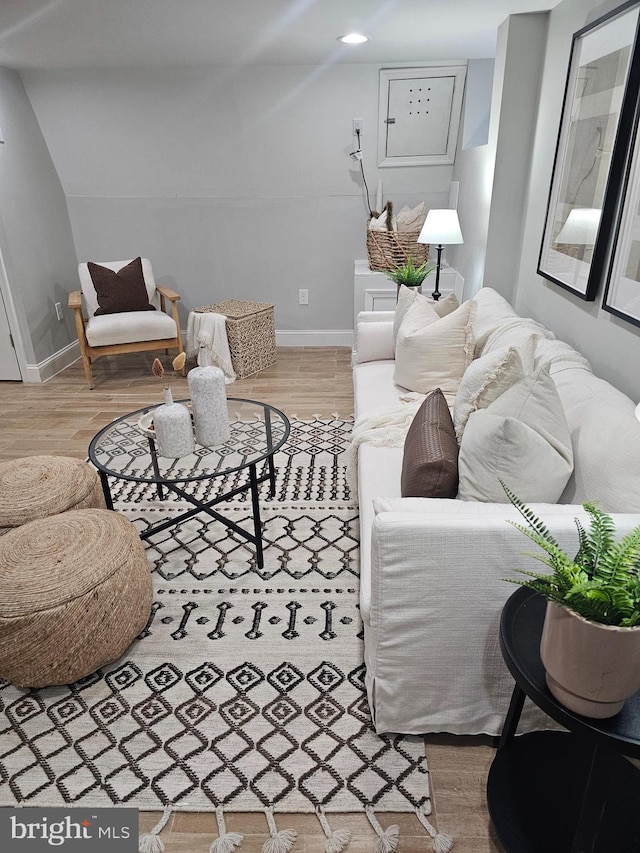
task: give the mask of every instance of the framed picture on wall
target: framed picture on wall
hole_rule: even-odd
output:
[[[637,33],[640,16],[640,2],[633,0],[604,15],[574,34],[573,38],[545,223],[537,272],[547,279],[587,300],[593,300],[605,272],[614,217],[621,187],[633,124],[640,68]]]
[[[630,154],[622,191],[622,200],[615,228],[608,279],[603,299],[603,309],[640,327],[640,142],[638,138],[638,127],[636,122],[633,145]]]

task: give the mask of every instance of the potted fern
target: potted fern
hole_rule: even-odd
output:
[[[392,270],[386,271],[386,275],[397,284],[397,291],[399,291],[400,285],[404,285],[407,287],[420,289],[423,282],[426,277],[435,267],[435,265],[428,266],[427,260],[418,266],[415,265],[411,255],[405,264],[399,265]]]
[[[543,550],[544,555],[533,555],[552,570],[549,574],[517,570],[527,578],[523,581],[506,579],[537,591],[548,600],[541,641],[541,655],[549,690],[561,703],[574,712],[593,718],[607,718],[619,712],[625,701],[640,688],[640,525],[620,539],[616,539],[613,518],[590,502],[582,505],[589,516],[589,530],[576,518],[579,546],[576,556],[572,558],[563,550],[538,516],[502,483],[506,495],[527,523],[510,522]]]

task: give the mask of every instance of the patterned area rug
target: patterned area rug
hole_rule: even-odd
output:
[[[251,545],[218,523],[197,516],[153,536],[145,543],[155,582],[154,603],[148,625],[121,660],[72,685],[38,690],[20,689],[0,681],[0,805],[127,805],[149,810],[217,811],[221,837],[224,833],[223,811],[266,811],[273,837],[277,838],[272,812],[316,812],[329,836],[325,813],[366,811],[377,833],[386,839],[374,813],[415,811],[432,837],[436,835],[425,817],[431,812],[428,772],[422,738],[375,735],[365,694],[361,622],[358,607],[358,512],[351,503],[344,475],[344,455],[351,423],[338,420],[293,421],[290,441],[276,457],[277,493],[271,500],[265,483],[261,499],[266,565],[258,571]],[[116,505],[140,530],[183,509],[176,502],[152,500],[138,484],[116,484]],[[246,500],[225,504],[224,513],[243,527],[251,527],[250,507]]]

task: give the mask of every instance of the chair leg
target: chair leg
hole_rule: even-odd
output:
[[[90,390],[94,390],[94,383],[92,373],[91,360],[86,353],[82,352],[82,358],[84,369],[85,374]]]

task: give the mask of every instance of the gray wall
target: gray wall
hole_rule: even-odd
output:
[[[464,243],[446,248],[446,259],[464,278],[464,298],[470,298],[483,285],[487,233],[491,202],[491,190],[495,153],[495,148],[490,148],[488,144],[492,99],[494,68],[494,60],[469,60],[463,115],[463,130],[459,140],[453,172],[453,180],[459,182],[458,212]]]
[[[47,374],[47,367],[44,362],[75,339],[73,319],[66,306],[68,293],[77,287],[77,263],[65,197],[44,139],[19,75],[12,70],[0,69],[0,120],[5,142],[0,147],[0,249],[6,270],[10,293],[4,297],[15,338],[20,338],[22,346],[17,350],[23,379],[38,379],[40,373]],[[62,301],[64,308],[64,321],[57,321],[54,304]]]
[[[541,75],[547,35],[548,13],[511,15],[499,28],[494,95],[489,135],[490,156],[495,164],[491,192],[491,204],[487,231],[484,285],[493,287],[512,303],[514,303],[520,259],[523,226],[527,205],[528,177],[530,169],[532,144],[538,111]]]
[[[30,72],[22,75],[65,191],[79,260],[115,260],[141,255],[150,257],[157,278],[181,292],[184,326],[189,308],[232,297],[275,302],[277,329],[351,330],[353,326],[353,260],[366,257],[365,237],[368,214],[359,166],[348,154],[353,150],[352,118],[363,118],[364,165],[373,208],[378,178],[383,180],[384,198],[393,200],[396,207],[425,201],[428,207],[446,206],[452,166],[377,169],[378,65],[338,65],[323,67],[287,66],[247,67],[229,71],[217,68]],[[309,290],[309,306],[298,306],[298,288]]]
[[[573,33],[607,10],[607,6],[583,0],[565,0],[551,12],[539,107],[529,179],[527,212],[525,219],[515,305],[520,314],[534,317],[555,331],[558,337],[569,342],[589,358],[595,373],[611,382],[636,400],[640,400],[640,372],[637,365],[640,352],[640,329],[610,315],[601,309],[604,281],[600,286],[595,302],[586,302],[537,275],[536,271],[562,103],[563,93]]]

